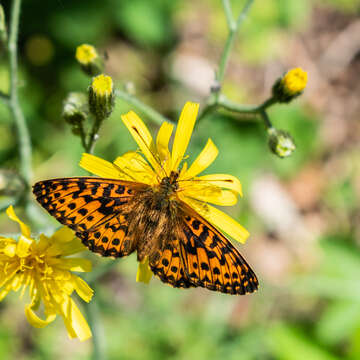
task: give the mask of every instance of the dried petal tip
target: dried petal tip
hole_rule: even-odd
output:
[[[273,153],[281,158],[284,158],[290,156],[296,148],[293,140],[291,136],[288,132],[282,130],[278,130],[274,128],[270,128],[268,131],[269,136],[268,140],[269,148]]]
[[[100,74],[103,70],[104,66],[103,62],[94,46],[87,44],[83,44],[77,47],[75,56],[77,61],[79,62],[83,70],[86,74],[90,76],[94,76]]]
[[[308,75],[305,71],[300,68],[295,68],[290,70],[283,76],[276,81],[273,87],[273,95],[275,99],[279,102],[287,103],[302,94],[307,84]]]
[[[91,85],[89,89],[89,104],[90,110],[97,118],[104,119],[110,116],[114,106],[114,101],[113,82],[111,77],[102,74],[92,79]]]

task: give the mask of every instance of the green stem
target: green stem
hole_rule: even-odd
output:
[[[230,106],[233,110],[231,111],[239,111],[235,108],[241,109],[241,113],[245,107],[245,112],[248,112],[245,106],[228,101],[224,101],[224,104],[220,104],[220,99],[224,97],[221,93],[221,89],[230,55],[238,30],[240,26],[246,17],[254,1],[255,0],[247,0],[247,1],[236,21],[234,20],[231,8],[230,0],[222,0],[223,5],[229,32],[222,54],[221,54],[219,66],[216,76],[217,90],[213,91],[213,92],[208,99],[207,103],[204,108],[200,114],[198,119],[197,124],[199,124],[200,120],[212,111],[216,110],[219,105],[223,107]]]
[[[123,100],[127,103],[131,105],[138,111],[142,113],[151,120],[158,125],[160,125],[164,122],[166,122],[173,123],[173,122],[162,115],[149,106],[145,104],[135,97],[121,90],[116,89],[118,90],[115,91],[115,95],[119,98]]]
[[[220,85],[222,83],[224,78],[226,69],[229,59],[230,54],[239,28],[249,11],[254,0],[247,0],[247,1],[236,22],[233,19],[231,7],[229,0],[223,0],[223,5],[229,29],[229,34],[224,47],[223,52],[220,59],[219,70],[218,70],[216,79]]]
[[[227,99],[225,95],[221,94],[218,99],[217,104],[218,106],[222,107],[227,110],[239,113],[250,114],[255,114],[259,113],[264,110],[276,103],[276,100],[272,97],[267,100],[263,103],[259,105],[245,105],[239,104],[228,99]]]
[[[95,144],[99,136],[98,134],[101,124],[104,119],[98,118],[100,117],[95,117],[94,123],[89,136],[89,140],[87,144],[86,144],[84,140],[85,134],[84,137],[82,135],[82,143],[84,147],[86,152],[92,154],[94,150]]]
[[[32,177],[31,156],[31,146],[30,135],[25,120],[24,115],[20,106],[18,98],[18,69],[17,48],[19,20],[21,4],[21,0],[13,0],[12,2],[9,39],[8,51],[10,68],[10,91],[8,103],[16,125],[20,146],[20,173],[26,181],[27,185],[29,185]]]
[[[106,350],[105,336],[101,321],[99,321],[100,315],[98,303],[96,298],[93,298],[90,302],[85,304],[85,311],[87,316],[87,320],[91,329],[92,333],[93,347],[93,351],[91,359],[96,360],[104,360],[107,358],[105,348]]]

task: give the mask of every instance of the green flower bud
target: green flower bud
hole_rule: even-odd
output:
[[[81,66],[82,70],[89,76],[94,76],[98,75],[103,72],[104,66],[103,60],[98,54],[96,48],[91,45],[83,44],[77,47],[75,57]]]
[[[113,88],[113,82],[111,77],[101,74],[93,79],[90,87],[89,88],[89,108],[92,114],[93,114],[99,119],[104,119],[110,116],[114,106],[114,102],[115,98]]]
[[[281,158],[287,157],[291,155],[296,148],[293,140],[290,134],[283,130],[278,130],[274,128],[268,128],[268,144],[270,149],[273,153]]]
[[[283,103],[287,103],[291,101],[302,94],[306,86],[307,82],[307,73],[300,68],[296,68],[290,70],[283,76],[277,80],[273,86],[272,92],[274,97],[278,102]]]
[[[71,92],[64,101],[62,115],[65,121],[73,126],[78,125],[83,122],[87,117],[88,109],[88,103],[86,94],[77,92]]]

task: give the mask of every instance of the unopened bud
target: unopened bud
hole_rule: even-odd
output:
[[[6,169],[0,169],[0,196],[3,201],[6,197],[15,198],[19,198],[23,194],[26,189],[26,184],[22,177],[14,171]]]
[[[293,140],[290,134],[283,130],[278,130],[274,128],[268,128],[268,144],[270,149],[273,153],[281,158],[287,157],[291,155],[296,148]]]
[[[276,81],[274,85],[272,90],[273,96],[278,102],[283,103],[287,103],[291,101],[302,94],[307,84],[307,77],[308,79],[307,73],[300,68],[295,68],[290,70],[283,76]]]
[[[95,47],[91,45],[87,44],[83,44],[78,46],[76,50],[76,54],[75,56],[77,60],[80,64],[82,69],[87,75],[91,76],[95,76],[101,73],[104,68],[104,64],[102,59],[99,55]]]
[[[77,92],[71,92],[64,101],[63,106],[63,110],[62,115],[65,121],[74,126],[79,124],[86,120],[88,111],[88,103],[86,94]]]
[[[114,105],[114,99],[113,82],[111,77],[101,74],[93,79],[90,87],[89,88],[89,108],[92,114],[94,114],[97,118],[102,119],[109,117],[113,109]]]

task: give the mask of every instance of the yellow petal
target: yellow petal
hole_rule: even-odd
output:
[[[56,317],[56,313],[54,312],[47,311],[47,315],[45,319],[41,319],[34,311],[38,306],[38,301],[33,301],[33,302],[25,307],[25,314],[29,323],[33,326],[37,328],[42,328],[46,326],[50,323],[54,321]]]
[[[121,173],[119,173],[118,169],[110,162],[102,159],[98,157],[87,153],[83,153],[79,165],[84,169],[91,173],[104,178],[117,179],[122,179]]]
[[[115,166],[118,167],[119,171],[122,171],[126,180],[131,181],[139,182],[147,184],[153,184],[156,179],[156,174],[150,166],[143,157],[138,152],[130,151],[117,158],[114,162]]]
[[[158,161],[154,156],[155,152],[155,148],[152,137],[149,131],[146,126],[140,118],[132,111],[131,111],[126,114],[121,116],[121,118],[139,147],[141,151],[154,169],[156,173],[161,174],[161,168],[159,165]]]
[[[75,238],[75,234],[74,231],[73,231],[67,227],[64,226],[59,229],[52,235],[50,239],[52,242],[59,243],[66,243],[71,241]]]
[[[212,174],[210,175],[205,175],[200,177],[196,177],[193,181],[198,181],[204,183],[208,182],[209,183],[220,187],[226,189],[232,190],[239,194],[241,197],[243,196],[241,183],[240,182],[236,177],[226,174]]]
[[[141,262],[139,262],[138,267],[136,279],[137,282],[142,282],[148,284],[149,284],[153,274],[150,269],[149,264],[148,258],[146,258]]]
[[[58,255],[64,256],[73,255],[73,254],[81,252],[87,249],[81,242],[78,238],[74,238],[72,241],[65,243],[54,243],[46,250],[46,254],[49,256],[60,256]]]
[[[89,302],[92,298],[94,292],[92,288],[81,278],[79,276],[73,275],[72,278],[74,288],[77,293],[84,301]]]
[[[244,244],[249,235],[249,232],[242,226],[228,215],[216,208],[205,203],[192,199],[183,196],[182,200],[184,201],[191,207],[208,221],[216,227],[220,229],[226,233],[234,239]]]
[[[92,264],[90,260],[81,258],[49,258],[47,261],[48,264],[52,266],[56,266],[57,269],[67,270],[79,272],[90,272],[92,269]]]
[[[20,226],[22,235],[28,238],[30,237],[31,233],[30,228],[17,217],[14,210],[12,205],[7,208],[6,212],[9,218],[14,221],[18,222],[18,223]]]
[[[19,257],[25,257],[29,255],[29,250],[33,242],[33,240],[29,238],[22,235],[21,235],[17,244],[16,253]]]
[[[65,302],[61,304],[62,314],[64,322],[68,332],[69,337],[72,338],[78,337],[80,341],[84,341],[91,338],[92,334],[88,324],[75,303],[70,297]]]
[[[228,190],[224,190],[219,187],[215,186],[203,186],[197,185],[199,186],[193,186],[185,188],[183,192],[183,196],[186,196],[198,200],[211,203],[216,205],[227,206],[232,206],[236,204],[238,199],[237,195],[234,191]]]
[[[159,156],[161,161],[161,165],[164,166],[166,165],[166,172],[170,171],[171,167],[171,157],[170,152],[168,147],[174,126],[170,123],[164,122],[161,126],[158,133],[156,141],[156,145]]]
[[[214,144],[211,139],[208,139],[207,143],[204,148],[199,155],[192,164],[185,174],[183,175],[184,179],[189,179],[193,178],[206,169],[216,158],[218,154],[218,150],[216,146]]]
[[[190,102],[187,102],[184,107],[181,113],[178,123],[175,135],[172,151],[172,169],[176,171],[180,163],[184,157],[188,144],[190,140],[196,119],[197,114],[199,109],[199,104]]]

